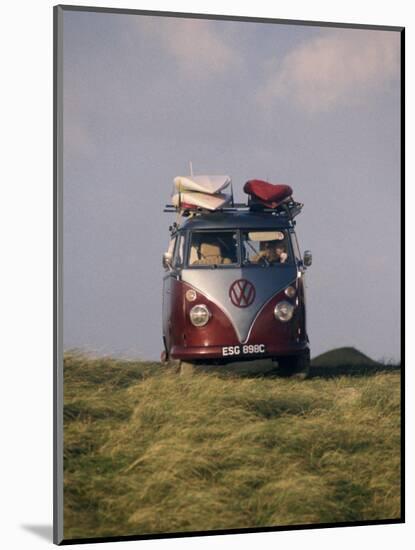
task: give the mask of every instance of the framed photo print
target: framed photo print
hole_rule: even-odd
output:
[[[404,29],[399,27],[130,10],[62,5],[54,7],[55,223],[55,372],[54,542],[60,544],[394,523],[404,522],[403,403],[403,275]]]

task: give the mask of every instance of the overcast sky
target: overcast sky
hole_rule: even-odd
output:
[[[223,21],[64,11],[64,346],[106,354],[155,359],[161,352],[161,290],[163,273],[160,257],[167,247],[170,216],[161,212],[165,203],[169,201],[173,177],[188,174],[188,161],[192,160],[195,174],[230,174],[238,200],[243,200],[242,186],[247,179],[258,178],[293,186],[295,199],[306,204],[296,226],[301,248],[313,250],[313,265],[307,272],[308,328],[313,356],[338,346],[354,346],[374,358],[400,360],[400,36],[398,32]]]

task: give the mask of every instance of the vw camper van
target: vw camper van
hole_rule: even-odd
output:
[[[211,210],[194,204],[182,202],[166,206],[167,212],[179,212],[181,220],[170,227],[170,245],[163,258],[165,273],[163,281],[163,360],[177,360],[183,365],[206,363],[222,364],[261,358],[270,358],[278,363],[279,373],[289,375],[308,371],[310,354],[306,323],[304,278],[306,269],[311,263],[311,253],[307,251],[301,257],[295,230],[295,216],[301,211],[302,205],[294,201],[291,196],[285,198],[282,204],[261,203],[251,196],[246,204],[235,204],[232,198],[220,207]]]

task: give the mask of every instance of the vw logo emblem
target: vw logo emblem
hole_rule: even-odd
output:
[[[236,307],[243,308],[250,306],[253,302],[255,298],[256,294],[255,288],[253,284],[249,281],[245,279],[238,279],[231,284],[229,291],[229,296],[231,301]]]

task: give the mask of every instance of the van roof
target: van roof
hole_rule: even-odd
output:
[[[265,213],[260,213],[249,211],[244,212],[238,211],[233,212],[213,212],[204,214],[200,214],[189,218],[182,224],[181,229],[191,230],[202,229],[223,229],[227,228],[246,229],[259,228],[263,229],[288,228],[293,227],[293,224],[287,216],[278,215],[269,212]]]

